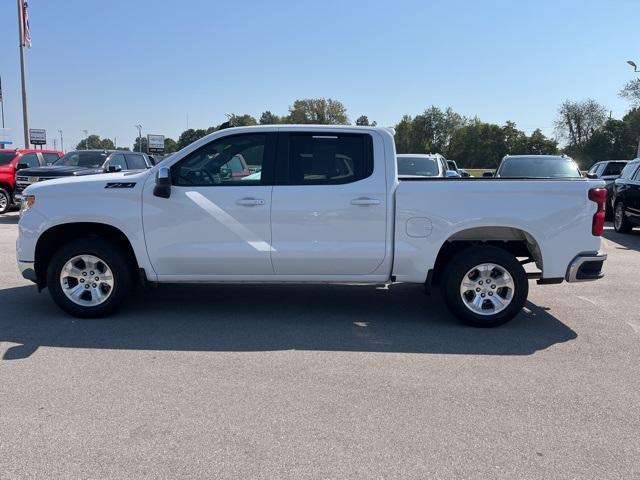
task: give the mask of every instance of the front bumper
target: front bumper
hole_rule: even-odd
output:
[[[605,276],[602,270],[603,265],[607,258],[607,254],[601,251],[593,253],[585,253],[577,255],[568,266],[565,278],[567,282],[580,282],[597,280]]]

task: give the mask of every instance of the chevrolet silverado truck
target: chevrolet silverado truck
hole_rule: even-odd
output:
[[[519,314],[527,298],[530,278],[535,277],[540,285],[600,279],[606,254],[600,251],[606,194],[603,181],[580,178],[537,179],[425,178],[398,179],[393,132],[378,127],[315,126],[263,126],[226,129],[202,138],[151,169],[53,180],[31,185],[24,192],[17,244],[17,261],[24,277],[47,289],[58,306],[75,317],[96,317],[111,314],[131,291],[134,283],[229,282],[393,283],[402,282],[440,286],[445,301],[456,316],[473,326],[497,326]],[[231,174],[229,164],[240,154],[254,174],[240,178]],[[538,271],[527,273],[522,265],[534,261]]]

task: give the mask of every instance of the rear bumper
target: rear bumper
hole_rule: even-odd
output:
[[[586,253],[576,256],[568,266],[565,278],[567,282],[576,282],[591,281],[599,279],[603,277],[604,273],[602,270],[603,265],[607,258],[607,254],[601,251],[594,253]]]

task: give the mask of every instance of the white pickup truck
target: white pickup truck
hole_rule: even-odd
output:
[[[419,283],[427,287],[438,283],[450,308],[460,319],[477,326],[495,326],[510,320],[522,309],[528,294],[528,279],[536,277],[540,285],[600,279],[606,255],[600,251],[606,193],[604,182],[585,179],[500,179],[398,178],[393,133],[383,128],[339,126],[269,126],[226,129],[202,138],[150,170],[54,180],[28,186],[24,193],[17,245],[17,261],[24,277],[49,290],[54,301],[68,313],[84,318],[110,314],[137,283],[216,282]],[[522,266],[529,261],[537,264],[537,273],[526,273]]]

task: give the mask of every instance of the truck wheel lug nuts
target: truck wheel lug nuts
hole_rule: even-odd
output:
[[[485,296],[484,292],[483,294],[482,292],[481,297],[484,298]]]
[[[87,283],[85,286],[86,289],[89,289],[90,287],[89,283],[88,285]]]
[[[87,276],[87,272],[82,272],[82,274],[83,276]]]
[[[494,285],[491,285],[492,290],[493,289],[497,288],[496,287],[495,283]]]
[[[93,283],[92,286],[94,288],[98,287],[97,286],[97,284]]]
[[[481,289],[480,288],[476,288],[476,292],[480,292]]]
[[[84,283],[85,281],[82,277],[80,280],[80,283]]]
[[[493,295],[493,292],[489,292],[488,295],[491,296]]]

